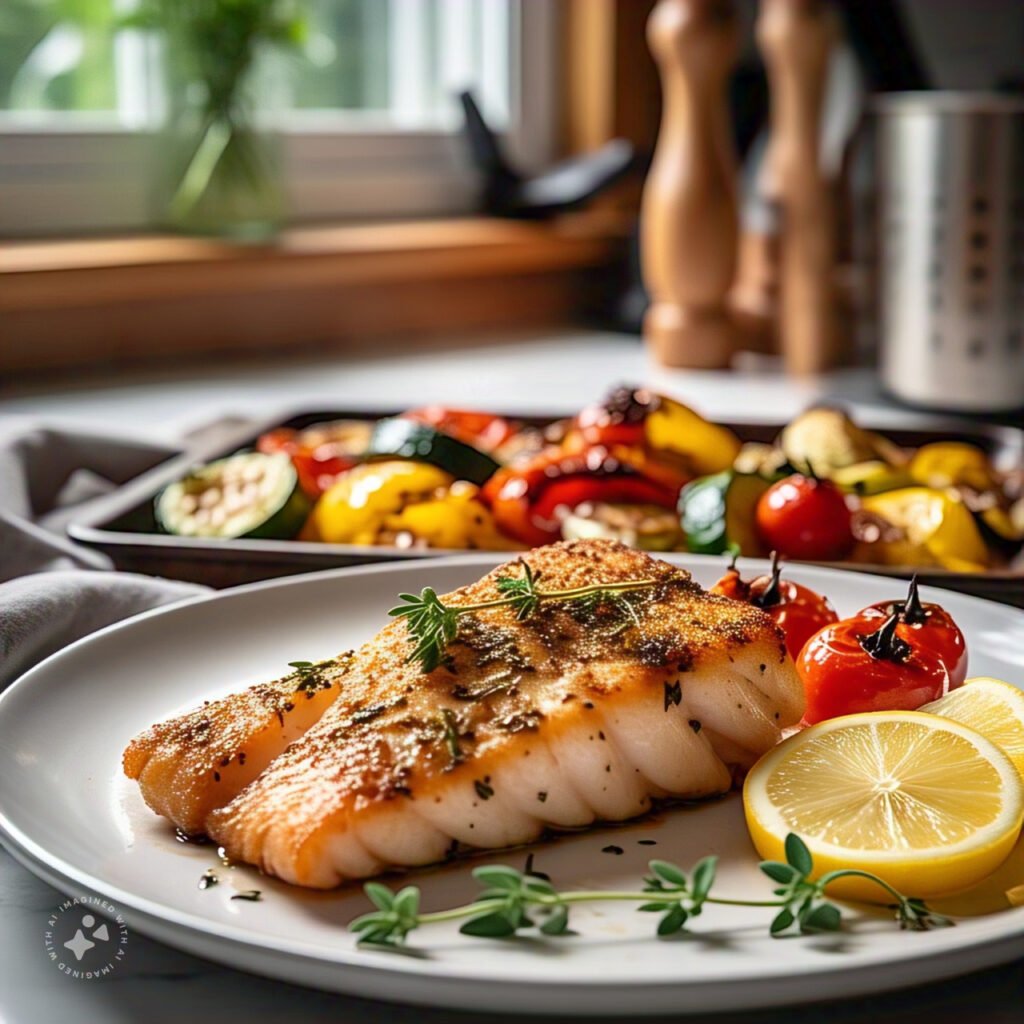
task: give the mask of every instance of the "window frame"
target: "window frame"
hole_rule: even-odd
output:
[[[476,182],[455,127],[413,131],[367,124],[367,128],[353,129],[351,116],[294,112],[281,133],[290,222],[394,219],[467,214],[476,207]],[[154,229],[152,194],[158,135],[152,131],[116,126],[102,118],[76,114],[51,127],[20,124],[17,115],[0,115],[0,237],[14,238]],[[542,166],[556,155],[555,143],[560,101],[557,69],[560,7],[555,1],[513,0],[511,124],[502,137],[510,158],[526,169]]]

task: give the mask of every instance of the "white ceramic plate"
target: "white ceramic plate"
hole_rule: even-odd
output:
[[[198,702],[276,676],[290,660],[324,658],[373,636],[397,593],[432,585],[441,592],[476,579],[499,559],[482,555],[417,563],[339,570],[259,584],[146,614],[96,634],[49,658],[0,697],[0,833],[17,858],[63,892],[99,894],[113,902],[138,931],[216,961],[286,980],[359,995],[482,1010],[633,1014],[731,1009],[843,996],[919,982],[1006,961],[1024,953],[1024,908],[963,920],[954,928],[919,934],[901,933],[885,914],[850,915],[851,926],[839,936],[771,940],[766,933],[771,910],[713,907],[693,923],[692,932],[667,942],[652,938],[654,918],[622,903],[574,908],[572,938],[500,941],[463,938],[454,925],[433,926],[414,935],[423,957],[356,950],[345,924],[369,906],[358,888],[325,894],[298,891],[239,866],[217,887],[200,892],[197,879],[217,861],[212,847],[181,846],[120,773],[120,753],[132,736],[149,724]],[[719,892],[756,898],[769,890],[746,834],[736,795],[697,808],[672,810],[624,827],[586,832],[534,847],[535,865],[562,887],[635,887],[652,855],[688,866],[707,852],[720,855]],[[932,591],[959,621],[969,639],[971,671],[1024,682],[1024,613],[967,597]],[[787,574],[828,594],[842,614],[898,593],[892,580],[795,566]],[[476,860],[415,874],[428,910],[464,902],[476,892],[469,873]],[[679,558],[706,585],[721,575],[721,559]],[[263,902],[231,901],[234,889],[262,889]],[[489,857],[522,866],[525,850]],[[621,856],[601,851],[611,844],[623,849]]]

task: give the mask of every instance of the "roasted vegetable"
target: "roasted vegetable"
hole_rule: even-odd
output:
[[[646,389],[622,387],[612,392],[601,404],[587,408],[578,417],[565,442],[566,450],[572,451],[595,445],[645,447],[655,456],[671,456],[680,462],[688,477],[710,474],[729,468],[740,449],[740,442],[729,429],[708,422],[687,406]]]
[[[773,445],[756,442],[748,442],[743,444],[731,467],[738,473],[757,474],[769,479],[775,478],[780,475],[788,475],[792,470],[782,450]]]
[[[851,513],[844,496],[832,481],[797,473],[773,483],[760,498],[755,511],[756,532],[765,546],[791,558],[820,561],[836,561],[845,558],[854,545],[855,539],[851,529]]]
[[[493,454],[510,440],[517,432],[517,428],[505,418],[488,413],[450,408],[445,406],[431,405],[409,411],[403,414],[403,418],[413,420],[433,427],[441,432],[481,451]]]
[[[556,446],[523,463],[501,469],[483,488],[483,497],[492,510],[499,530],[516,540],[533,547],[561,538],[562,521],[583,503],[637,504],[673,508],[683,481],[673,482],[660,478],[656,480],[647,475],[651,463],[643,451],[622,447],[614,455],[603,444],[568,453]]]
[[[455,480],[451,475],[430,464],[403,460],[362,464],[343,475],[318,501],[313,512],[310,527],[316,537],[326,542],[372,545],[376,542],[388,516],[400,512],[409,504],[432,499],[440,492],[444,493]]]
[[[938,442],[919,447],[911,458],[908,468],[909,474],[913,481],[924,486],[937,489],[965,486],[977,492],[982,492],[999,489],[999,481],[987,456],[981,449],[969,444],[958,442]]]
[[[410,502],[399,511],[385,518],[381,542],[392,541],[400,546],[409,545],[445,549],[513,550],[520,546],[498,532],[491,511],[479,500],[479,487],[465,481],[456,481],[446,491],[431,499]]]
[[[951,491],[922,487],[910,487],[866,497],[862,501],[863,512],[881,519],[881,525],[859,516],[854,528],[861,542],[855,553],[856,560],[871,561],[889,565],[916,566],[939,566],[962,572],[982,572],[988,567],[990,556],[973,518],[966,506]]]
[[[187,537],[289,539],[298,533],[309,511],[309,504],[300,487],[297,472],[286,454],[243,453],[196,468],[184,478],[166,487],[156,498],[155,515],[159,527],[165,532]]]
[[[687,485],[680,494],[678,509],[688,550],[697,553],[718,554],[730,551],[753,557],[764,555],[765,549],[754,529],[754,511],[760,498],[769,487],[769,482],[758,476],[727,471],[700,478]]]
[[[653,449],[671,452],[685,457],[695,475],[707,475],[730,469],[740,450],[740,441],[729,429],[709,422],[688,407],[663,396],[645,421],[646,443]]]
[[[893,466],[881,460],[870,460],[835,469],[831,476],[833,483],[842,490],[857,495],[870,495],[909,486],[914,482],[904,467]]]
[[[365,453],[373,427],[368,421],[354,420],[339,420],[319,424],[300,430],[280,428],[265,433],[257,441],[257,451],[269,454],[283,452],[290,456],[298,474],[300,483],[308,496],[316,498],[331,486],[339,476],[357,463]]]
[[[564,539],[606,539],[617,540],[631,547],[649,551],[670,551],[684,548],[685,539],[677,515],[673,511],[650,505],[620,505],[598,502],[579,505],[562,523],[562,535]]]
[[[433,465],[458,479],[481,485],[498,470],[498,463],[489,455],[427,424],[404,418],[379,420],[369,441],[367,452],[369,457],[409,459]]]
[[[877,458],[870,434],[858,427],[841,409],[829,407],[817,407],[804,412],[789,423],[780,434],[779,445],[791,465],[800,472],[828,478],[838,469]]]

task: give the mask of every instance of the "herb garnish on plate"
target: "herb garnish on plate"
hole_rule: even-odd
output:
[[[842,922],[841,910],[825,897],[826,886],[840,878],[853,875],[870,879],[892,897],[897,922],[902,929],[921,931],[953,923],[948,919],[932,912],[922,900],[906,897],[878,877],[858,870],[839,868],[812,882],[813,858],[800,837],[790,833],[785,840],[786,862],[763,861],[759,869],[776,884],[772,900],[750,900],[712,896],[718,858],[709,855],[698,862],[689,875],[676,865],[662,860],[649,861],[649,874],[641,891],[559,891],[545,878],[504,865],[485,865],[473,869],[473,877],[484,887],[474,902],[446,910],[420,914],[420,888],[409,885],[396,892],[377,882],[368,882],[363,890],[377,909],[354,920],[349,928],[359,934],[359,944],[390,949],[402,948],[409,933],[423,925],[467,918],[459,931],[472,936],[502,939],[536,926],[544,936],[569,935],[569,914],[572,903],[622,901],[639,903],[639,911],[658,913],[657,935],[668,936],[679,932],[709,904],[773,908],[777,911],[768,928],[773,937],[788,933],[813,934],[840,930]],[[529,913],[544,918],[538,922]]]

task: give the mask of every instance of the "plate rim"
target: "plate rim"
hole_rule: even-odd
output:
[[[0,790],[0,839],[16,860],[46,882],[68,894],[88,891],[112,900],[140,932],[195,954],[196,946],[209,946],[197,955],[231,966],[287,980],[295,976],[275,969],[274,956],[292,968],[300,961],[308,966],[307,974],[337,971],[339,984],[320,978],[299,983],[375,998],[395,998],[424,1005],[479,1007],[469,994],[484,985],[497,989],[519,987],[515,1008],[528,1012],[559,1011],[596,1014],[621,1012],[652,1013],[668,1009],[685,1012],[671,1000],[686,992],[689,1012],[807,1002],[822,998],[821,993],[772,992],[794,986],[794,979],[829,979],[829,995],[837,997],[863,991],[864,973],[883,971],[893,977],[873,980],[870,991],[882,991],[928,980],[942,968],[947,976],[1007,962],[1024,952],[1024,933],[1015,917],[993,933],[936,948],[924,948],[898,960],[866,953],[857,965],[805,964],[792,971],[756,971],[710,980],[644,980],[644,1006],[635,1005],[635,988],[618,976],[577,981],[534,978],[488,978],[485,965],[478,970],[428,959],[378,960],[364,952],[340,947],[326,951],[323,945],[265,937],[230,924],[213,921],[130,892],[50,853],[10,819]],[[423,571],[423,563],[418,560],[337,568],[269,580],[183,598],[106,626],[49,655],[0,692],[0,731],[12,694],[21,693],[54,664],[119,632],[136,628],[141,622],[210,601],[227,600],[256,591],[282,589],[338,578]],[[506,554],[484,552],[433,559],[430,565],[447,568],[492,567],[508,559]],[[795,565],[801,575],[831,579],[847,577],[891,586],[892,578],[809,565]],[[989,606],[1011,617],[1024,617],[1024,610],[958,592],[945,592],[983,612]],[[722,556],[678,555],[664,559],[680,566],[722,564]],[[354,970],[363,976],[357,986],[340,983]],[[209,943],[216,939],[228,942],[241,958]],[[744,560],[755,571],[768,565],[765,559]],[[426,991],[415,992],[416,980],[426,985]],[[570,994],[577,1003],[562,1006]],[[715,994],[727,992],[725,1002]]]

